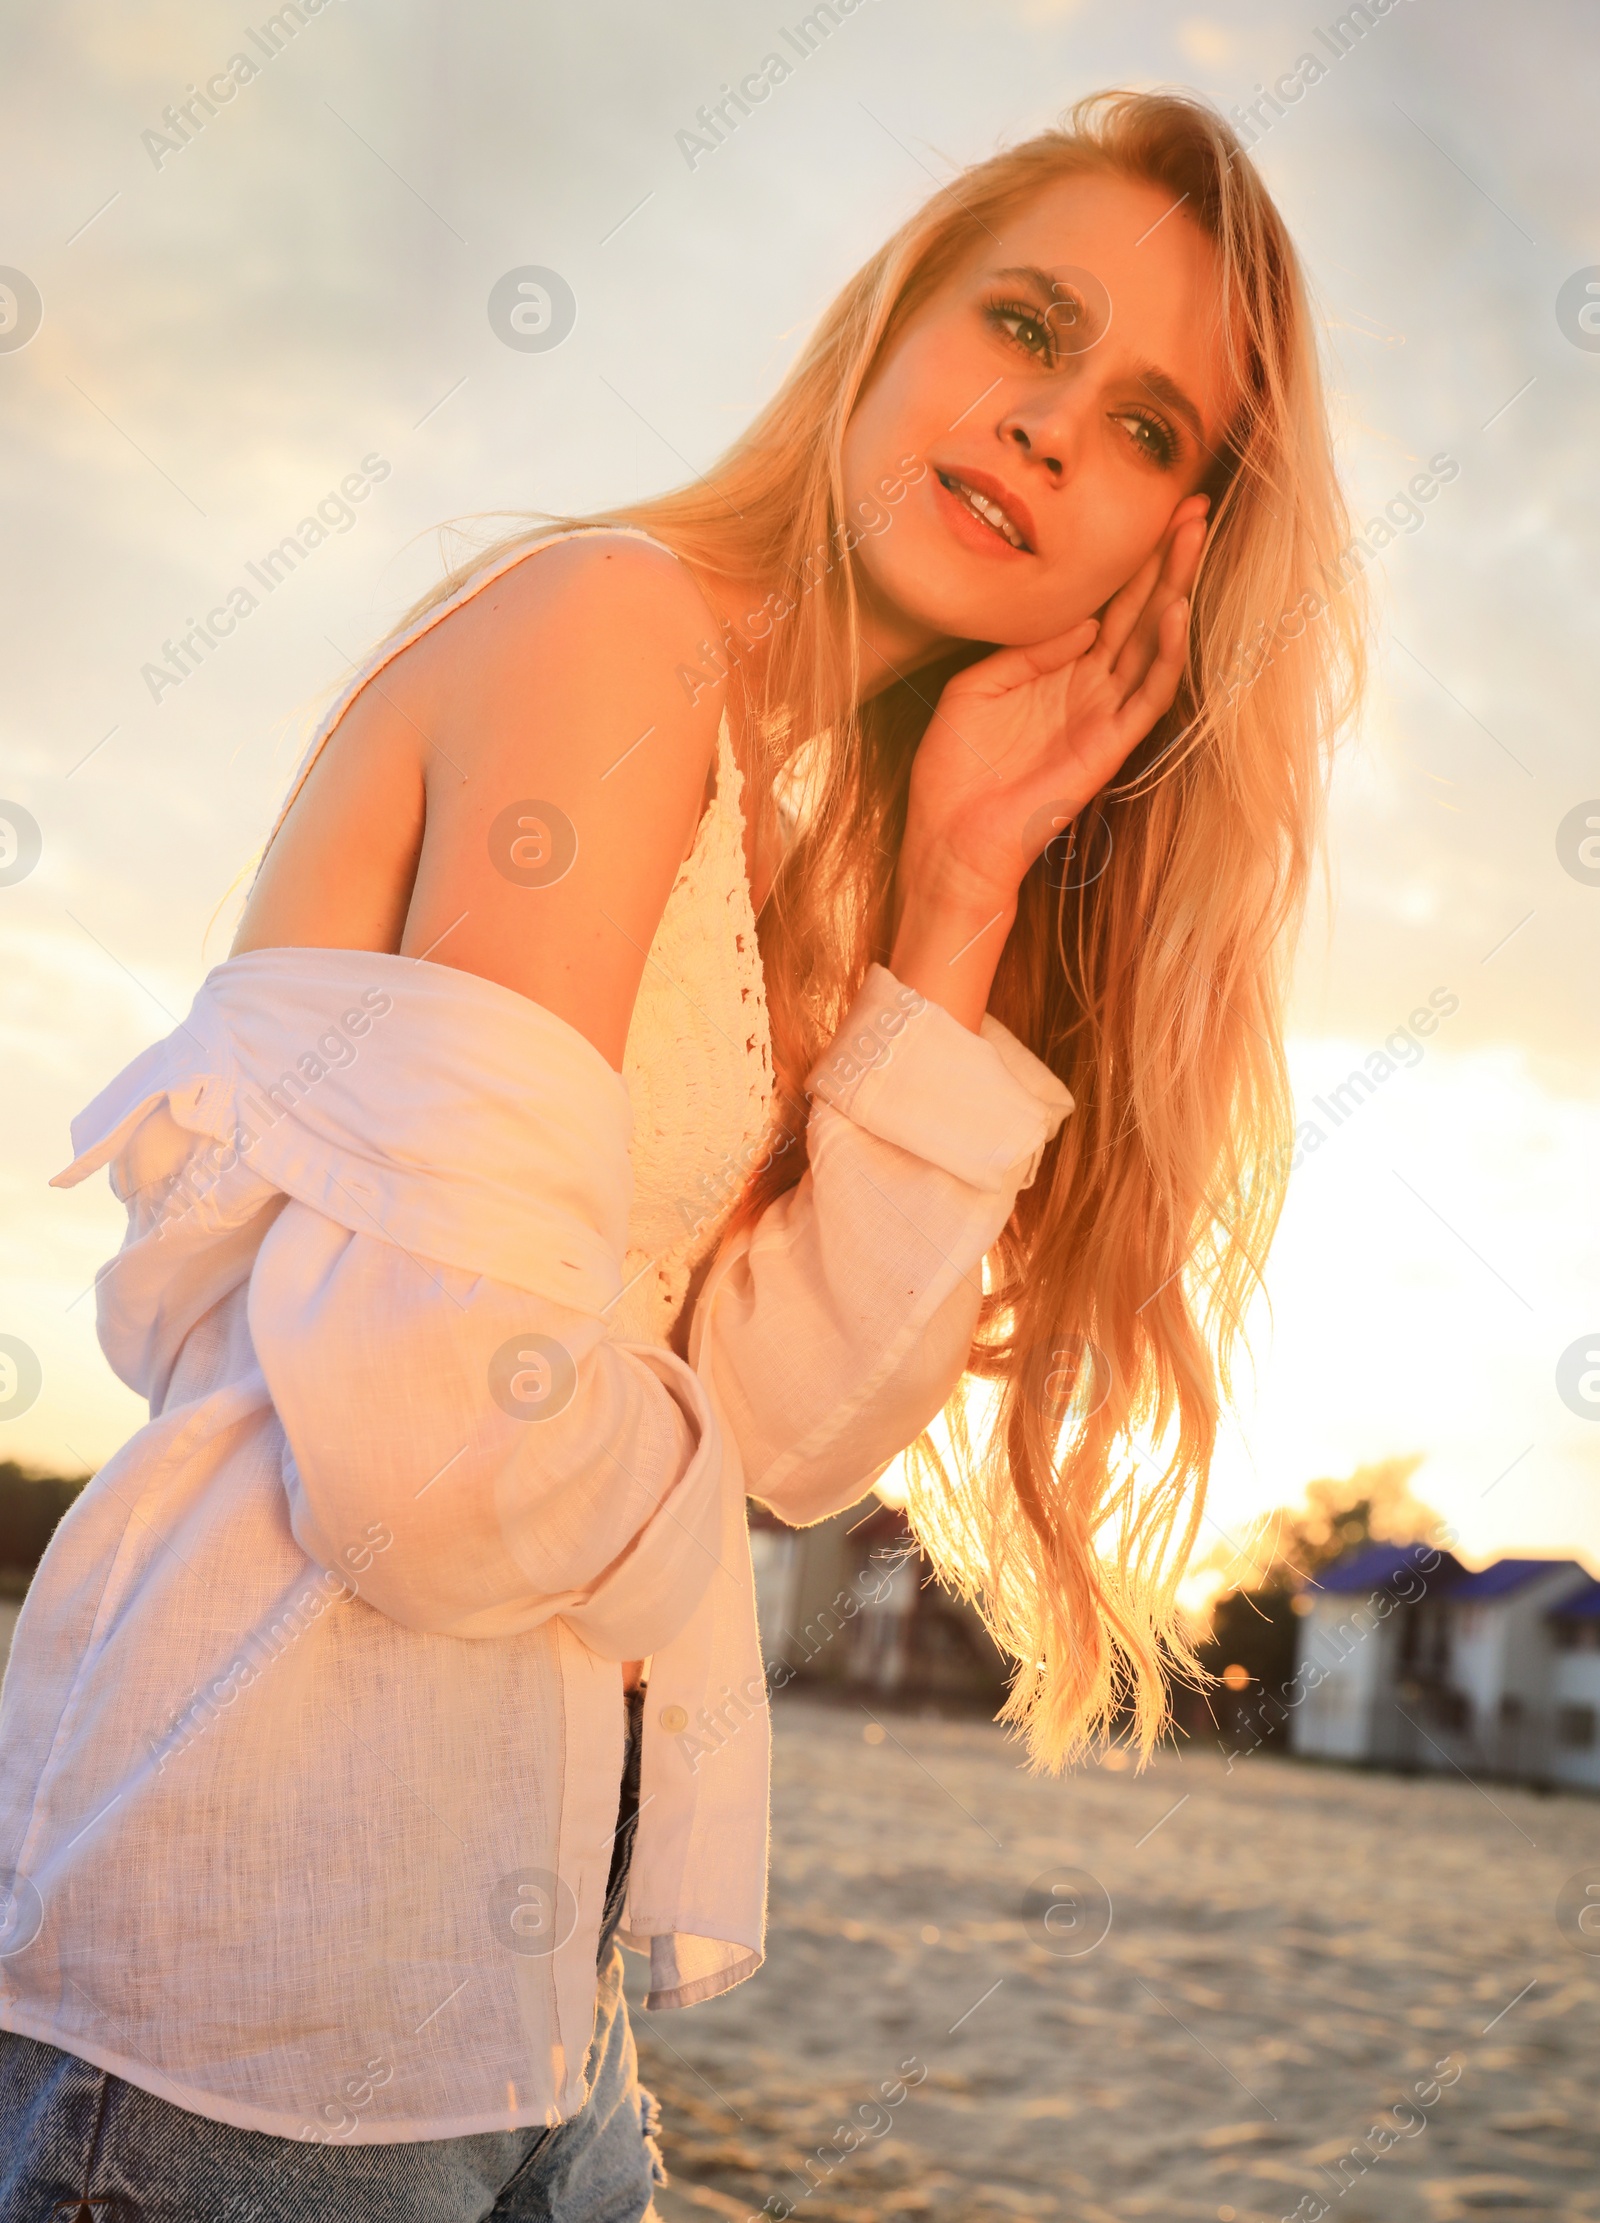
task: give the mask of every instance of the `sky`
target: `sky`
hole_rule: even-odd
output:
[[[65,5],[10,14],[0,86],[0,448],[9,514],[1,559],[0,876],[0,1455],[65,1470],[99,1463],[142,1418],[96,1349],[91,1281],[122,1232],[105,1182],[55,1193],[71,1117],[146,1043],[169,1030],[229,941],[245,874],[320,706],[349,667],[438,572],[448,520],[616,503],[703,470],[769,395],[834,290],[935,185],[1104,84],[1186,85],[1232,109],[1293,72],[1304,88],[1253,149],[1310,271],[1351,505],[1364,523],[1440,454],[1458,469],[1383,553],[1371,695],[1334,775],[1327,881],[1299,950],[1290,1025],[1300,1117],[1322,1131],[1296,1170],[1252,1334],[1255,1356],[1216,1463],[1208,1541],[1319,1477],[1402,1452],[1470,1560],[1514,1550],[1600,1556],[1600,1342],[1600,873],[1597,727],[1595,423],[1600,341],[1579,319],[1600,236],[1592,109],[1600,20],[1580,3],[1514,12],[1469,0],[1397,0],[1354,36],[1348,9],[1079,5],[1067,0],[861,0],[721,146],[695,151],[696,111],[764,59],[809,9],[745,4],[425,7],[408,0],[326,0],[274,48],[265,7]],[[143,668],[323,501],[335,528],[182,684],[153,690]],[[490,317],[496,283],[528,266],[555,272],[571,294],[571,330],[543,349],[505,345]],[[1440,1022],[1351,1113],[1330,1092],[1433,998]],[[184,142],[162,114],[244,53],[256,66]],[[21,1410],[14,1344],[38,1361],[39,1393]]]

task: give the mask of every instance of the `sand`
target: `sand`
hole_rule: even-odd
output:
[[[1096,1764],[1055,1782],[1022,1773],[1016,1748],[985,1720],[936,1718],[788,1692],[776,1702],[769,1959],[759,1975],[722,1999],[675,2015],[635,2014],[643,2076],[663,2102],[670,2187],[658,2196],[661,2223],[746,2222],[770,2199],[791,2201],[798,2223],[1011,2223],[1018,2217],[1077,2223],[1267,2223],[1324,2209],[1335,2223],[1458,2223],[1469,2218],[1600,2219],[1600,1961],[1571,1949],[1557,1923],[1556,1896],[1569,1877],[1600,1864],[1600,1801],[1461,1780],[1403,1780],[1257,1755],[1228,1768],[1216,1754],[1163,1754],[1144,1775]],[[1045,1923],[1028,1888],[1066,1867],[1099,1879]],[[638,2007],[643,1964],[629,1954],[629,1995]]]
[[[1564,1941],[1554,1903],[1566,1879],[1600,1860],[1600,1802],[1461,1780],[1403,1780],[1257,1755],[1228,1769],[1218,1754],[1163,1755],[1144,1775],[1096,1764],[1055,1782],[1022,1773],[1017,1748],[987,1721],[875,1711],[882,1739],[857,1703],[786,1693],[775,1705],[774,1839],[768,1963],[723,2000],[674,2014],[635,2016],[644,2078],[662,2098],[671,2186],[658,2197],[663,2223],[752,2218],[769,2198],[790,2200],[803,2223],[888,2223],[888,2219],[1156,2218],[1248,2223],[1325,2211],[1340,2223],[1445,2223],[1476,2216],[1600,2218],[1600,1964]],[[1047,1930],[1028,1887],[1063,1866],[1089,1872],[1110,1899],[1109,1932],[1089,1884]]]

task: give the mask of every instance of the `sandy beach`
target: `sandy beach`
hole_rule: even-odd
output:
[[[743,2222],[788,2201],[800,2223],[1010,2223],[1021,2217],[1072,2223],[1275,2223],[1292,2216],[1346,2223],[1449,2223],[1504,2214],[1535,2223],[1600,2218],[1600,2123],[1592,2088],[1600,2047],[1600,1960],[1573,1949],[1557,1924],[1557,1893],[1578,1870],[1600,1870],[1600,1801],[1461,1779],[1399,1779],[1256,1755],[1229,1767],[1217,1753],[1162,1753],[1146,1772],[1096,1763],[1059,1782],[1027,1777],[1015,1747],[992,1724],[788,1692],[774,1706],[773,1851],[767,1964],[725,1998],[675,2015],[639,2012],[644,1964],[627,1956],[643,2077],[663,2102],[670,2187],[659,2195],[661,2223]]]
[[[782,2200],[806,2223],[888,2223],[898,2218],[1259,2223],[1326,2213],[1341,2223],[1440,2223],[1501,2213],[1552,2219],[1600,2217],[1600,2129],[1592,2083],[1600,2048],[1600,1963],[1565,1942],[1555,1912],[1562,1883],[1600,1858],[1600,1802],[1462,1780],[1393,1779],[1274,1758],[1164,1753],[1146,1773],[1094,1764],[1059,1782],[1027,1777],[1015,1746],[982,1718],[945,1719],[790,1693],[775,1705],[774,1834],[768,1962],[726,1998],[679,2013],[636,2017],[644,2078],[663,2100],[671,2187],[659,2197],[663,2223],[748,2218]]]

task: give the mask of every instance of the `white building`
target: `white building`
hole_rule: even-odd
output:
[[[1575,1560],[1506,1558],[1473,1572],[1433,1546],[1372,1546],[1323,1574],[1302,1596],[1290,1728],[1291,1749],[1308,1756],[1411,1768],[1464,1770],[1514,1778],[1600,1785],[1600,1643],[1600,1587]]]
[[[776,1689],[797,1677],[928,1698],[1001,1700],[1008,1669],[974,1609],[939,1586],[910,1536],[903,1514],[871,1495],[856,1506],[802,1531],[792,1530],[761,1506],[752,1506],[750,1536],[763,1654]]]
[[[1442,1667],[1445,1647],[1438,1598],[1465,1571],[1453,1557],[1432,1547],[1376,1545],[1325,1571],[1317,1583],[1298,1594],[1296,1677],[1288,1695],[1291,1749],[1305,1755],[1356,1762],[1399,1762],[1407,1733],[1394,1704],[1402,1682],[1419,1670],[1431,1676]]]
[[[1590,1580],[1584,1588],[1565,1595],[1551,1616],[1555,1645],[1552,1691],[1555,1720],[1551,1772],[1555,1780],[1600,1790],[1600,1583]]]

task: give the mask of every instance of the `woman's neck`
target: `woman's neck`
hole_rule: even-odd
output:
[[[882,601],[857,571],[858,601],[859,672],[853,703],[860,704],[939,657],[954,643]],[[722,652],[731,668],[737,664],[747,702],[763,698],[777,627],[773,626],[762,640],[753,639],[744,624],[748,613],[759,611],[775,590],[762,582],[732,582],[701,577],[699,584],[722,623]]]

